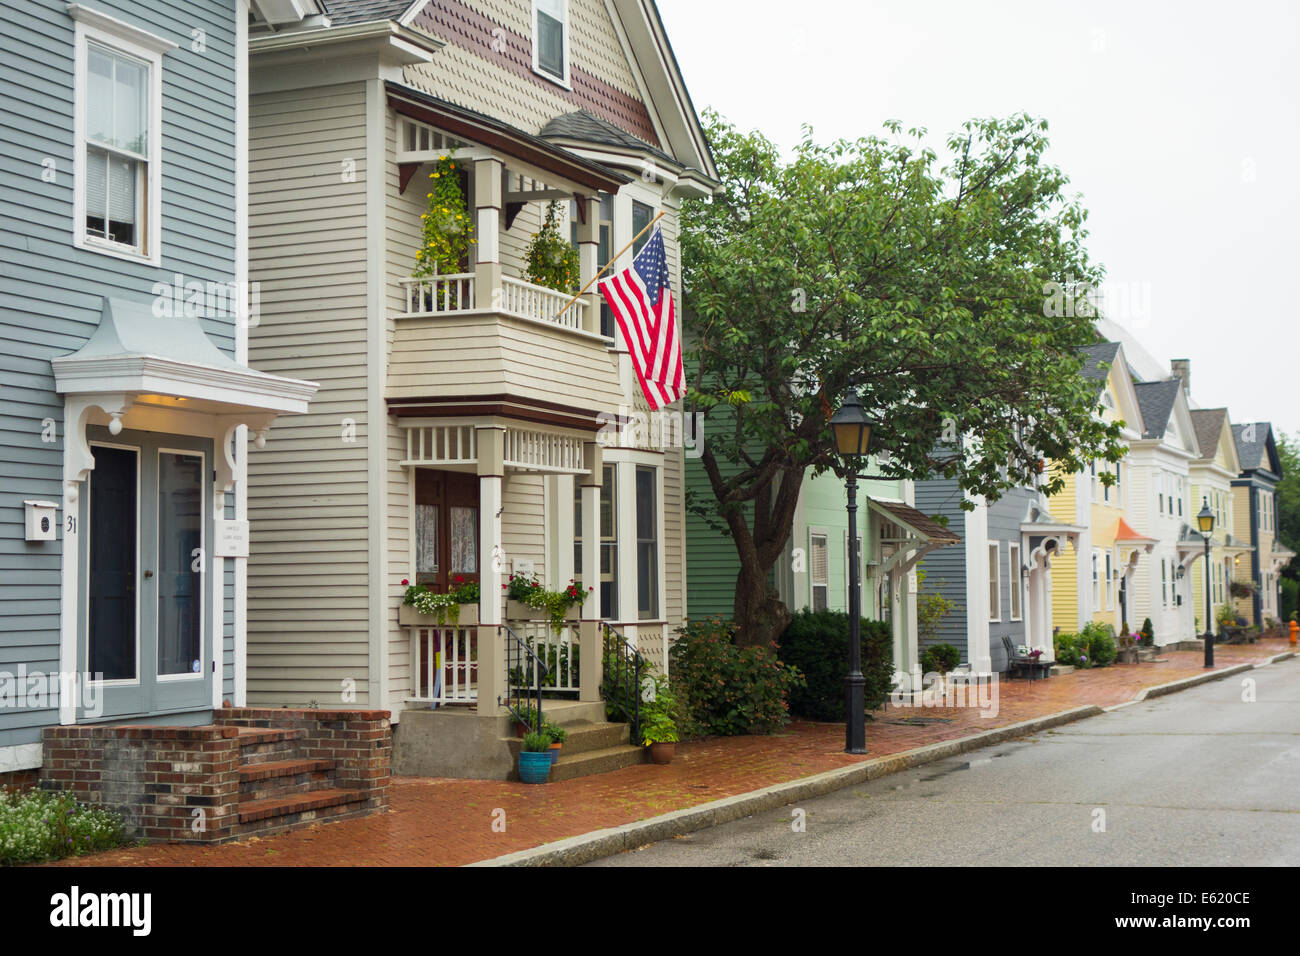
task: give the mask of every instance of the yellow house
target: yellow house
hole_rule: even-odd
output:
[[[1053,562],[1052,623],[1055,630],[1073,632],[1092,621],[1108,623],[1119,629],[1124,618],[1128,579],[1141,555],[1150,551],[1155,541],[1135,532],[1127,518],[1129,463],[1127,459],[1116,463],[1097,461],[1081,472],[1066,476],[1065,489],[1048,499],[1054,521],[1082,527],[1076,551],[1060,553]],[[1128,443],[1140,438],[1143,432],[1142,415],[1121,343],[1108,342],[1082,348],[1086,363],[1081,374],[1096,383],[1097,415],[1105,422],[1121,422],[1123,439]]]

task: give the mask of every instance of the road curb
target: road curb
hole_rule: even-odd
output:
[[[1104,713],[1098,705],[1090,705],[879,758],[646,819],[569,838],[468,865],[473,866],[575,866],[652,843],[746,817],[936,761]]]
[[[1145,688],[1136,695],[1133,702],[1138,702],[1162,696],[1205,683],[1225,678],[1255,668],[1257,663],[1244,663],[1227,668],[1211,670],[1199,675],[1151,687]]]

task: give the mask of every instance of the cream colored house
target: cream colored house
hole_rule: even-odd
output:
[[[439,757],[435,772],[493,776],[501,772],[508,654],[526,643],[575,665],[558,669],[556,690],[599,707],[600,644],[606,623],[661,666],[671,632],[684,618],[683,438],[673,416],[648,416],[626,351],[595,288],[565,310],[569,296],[524,281],[524,252],[550,201],[558,199],[579,252],[583,282],[660,212],[674,294],[681,301],[676,212],[684,198],[710,195],[717,173],[654,5],[650,0],[330,1],[329,15],[296,30],[260,33],[251,40],[250,278],[260,284],[260,316],[249,351],[260,368],[321,383],[312,412],[276,433],[250,460],[254,533],[248,596],[248,700],[267,705],[370,706],[392,710],[394,722],[431,711],[459,720],[460,739],[483,741],[490,758]],[[448,154],[457,160],[477,242],[462,273],[412,280],[431,165]],[[540,621],[505,620],[504,584],[511,572],[530,572],[557,591],[574,579],[599,586],[576,624],[555,635]],[[480,583],[479,626],[407,626],[400,610],[406,579],[446,590],[458,575]]]

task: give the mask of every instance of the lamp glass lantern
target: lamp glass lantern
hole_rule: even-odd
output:
[[[1203,506],[1196,517],[1199,533],[1208,540],[1211,536],[1213,532],[1215,521],[1215,516],[1203,498]]]
[[[842,405],[831,417],[830,422],[838,453],[845,458],[859,458],[867,455],[870,447],[873,429],[873,422],[866,414],[855,390],[849,388]]]

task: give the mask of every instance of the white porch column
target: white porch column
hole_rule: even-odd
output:
[[[594,197],[584,197],[576,200],[579,214],[577,226],[580,276],[580,287],[585,286],[595,275],[598,268],[599,216],[599,201]],[[583,328],[586,332],[600,333],[600,296],[597,284],[582,298],[586,303]],[[582,214],[585,210],[585,222]]]
[[[505,693],[505,665],[504,640],[496,627],[502,623],[502,581],[505,557],[502,539],[502,501],[504,429],[498,426],[477,427],[479,494],[479,538],[480,622],[477,639],[478,673],[478,703],[477,712],[480,717],[494,717],[501,712],[497,698]]]
[[[580,477],[582,501],[582,565],[579,576],[584,589],[593,587],[583,604],[580,627],[580,702],[599,702],[603,657],[601,626],[600,563],[600,500],[603,469],[602,448],[597,441],[584,442],[584,467],[588,473]]]
[[[476,249],[474,271],[476,276],[475,305],[479,308],[499,308],[501,301],[501,279],[502,275],[499,236],[500,221],[503,205],[503,163],[496,159],[482,159],[475,162],[474,189],[476,244],[471,248]]]

